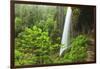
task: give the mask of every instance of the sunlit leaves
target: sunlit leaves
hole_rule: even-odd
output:
[[[87,37],[84,35],[80,35],[75,38],[73,40],[71,44],[71,48],[68,54],[66,54],[64,58],[68,61],[71,62],[80,62],[85,61],[85,60],[87,56],[87,52],[85,51],[87,51],[88,37]]]
[[[21,52],[23,54],[29,55],[27,53],[29,53],[35,55],[35,56],[33,56],[34,57],[34,60],[37,60],[38,62],[35,62],[35,63],[41,62],[42,63],[43,62],[43,63],[46,63],[47,62],[47,60],[51,60],[49,59],[50,54],[55,53],[51,51],[54,51],[57,50],[59,48],[60,44],[52,44],[52,42],[51,42],[51,38],[49,37],[48,32],[42,31],[42,29],[39,28],[40,27],[34,26],[32,28],[29,28],[27,27],[25,28],[25,30],[18,35],[18,37],[16,38],[16,42],[15,45],[16,45],[16,49]],[[26,57],[26,60],[22,60],[23,61],[23,64],[26,64],[26,60],[28,60]],[[30,62],[29,63],[31,63],[31,61],[33,61],[33,59],[30,58],[30,60],[29,60]],[[43,56],[42,58],[39,58],[39,56]],[[32,57],[32,55],[28,57]],[[25,56],[22,57],[25,58]],[[47,60],[45,60],[45,57]],[[46,57],[48,57],[48,59]],[[38,60],[37,58],[39,58]],[[21,60],[21,59],[18,59]],[[19,56],[21,56],[19,55]],[[35,57],[37,57],[35,58]],[[19,52],[18,52],[19,53]],[[17,55],[16,56],[17,56]],[[42,62],[41,62],[42,61]]]

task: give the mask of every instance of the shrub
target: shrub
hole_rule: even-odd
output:
[[[87,56],[87,48],[88,38],[84,35],[80,35],[78,36],[72,40],[70,51],[66,54],[65,53],[64,59],[69,62],[81,62],[85,61],[85,60]]]
[[[19,57],[22,56],[23,59],[19,58],[19,61],[23,62],[23,63],[21,63],[21,64],[26,64],[27,63],[27,64],[34,64],[35,63],[35,64],[45,64],[45,63],[53,63],[53,61],[51,59],[53,58],[50,58],[51,55],[54,55],[54,53],[56,52],[56,49],[58,49],[59,46],[59,44],[56,43],[55,44],[52,44],[52,42],[51,42],[51,38],[48,36],[48,32],[43,31],[39,28],[37,26],[33,26],[33,28],[25,28],[25,31],[22,32],[21,33],[19,33],[18,37],[16,38],[15,45],[17,51],[19,51],[19,52],[15,52],[16,53],[15,57]],[[23,53],[23,55],[20,55],[20,53],[19,52]],[[17,60],[15,64],[19,62]],[[19,53],[19,55],[17,55]],[[17,58],[15,59],[16,60]],[[25,59],[25,60],[24,60]],[[19,64],[20,64],[20,63]]]

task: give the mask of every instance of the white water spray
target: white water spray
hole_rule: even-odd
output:
[[[70,28],[72,13],[72,11],[71,7],[68,7],[67,9],[67,13],[66,14],[64,27],[62,37],[61,44],[64,46],[61,46],[60,50],[60,54],[59,55],[61,56],[65,49],[66,50],[68,48],[69,40],[69,35],[68,37]]]

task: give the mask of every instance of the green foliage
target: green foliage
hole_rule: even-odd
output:
[[[26,64],[26,63],[25,61],[28,61],[26,60],[31,61],[35,61],[31,63],[35,64],[34,63],[38,64],[41,63],[39,64],[44,63],[50,63],[50,61],[54,62],[48,57],[51,55],[56,52],[52,52],[52,51],[58,49],[57,46],[58,48],[60,44],[52,44],[51,41],[50,37],[48,36],[48,32],[44,32],[39,28],[36,26],[31,27],[33,28],[25,28],[25,31],[21,32],[16,39],[16,45],[15,43],[16,47],[17,50],[19,50],[14,53],[16,53],[16,57],[18,57],[20,62],[20,59],[21,61],[22,62],[24,63],[20,63],[22,64]],[[20,55],[24,54],[26,54],[29,58],[30,56],[30,60],[24,56],[21,56],[23,58],[21,60],[20,57]],[[29,54],[33,54],[31,56],[27,55]],[[29,65],[30,63],[31,62],[27,62]],[[24,57],[25,59],[24,61]],[[17,61],[16,63],[18,63]],[[32,58],[33,57],[35,58]],[[45,60],[46,59],[48,60]]]
[[[22,30],[22,22],[21,18],[17,17],[15,19],[15,26],[16,36],[17,34],[18,33]]]
[[[51,17],[54,17],[49,15],[51,14],[46,15],[49,16],[45,19],[47,20],[40,20],[40,22],[35,24],[37,25],[36,26],[40,28],[44,31],[47,31],[50,35],[52,31],[53,31],[54,25],[56,22],[57,21],[53,21],[55,20]]]
[[[64,60],[65,59],[69,62],[80,62],[85,61],[85,60],[87,56],[87,48],[88,38],[84,35],[80,35],[78,36],[72,40],[71,47],[69,53],[68,53],[64,56]]]
[[[42,5],[44,6],[32,5],[23,5],[25,4],[17,5],[16,3],[15,8],[15,36],[15,65],[21,65],[44,64],[62,63],[66,63],[71,62],[71,63],[76,62],[80,62],[84,61],[87,56],[87,53],[86,53],[88,38],[84,35],[79,35],[75,38],[72,37],[73,39],[71,43],[70,44],[71,47],[62,55],[64,56],[59,56],[59,54],[60,46],[64,46],[60,44],[61,42],[61,37],[63,25],[63,20],[65,20],[60,18],[65,17],[66,11],[67,8],[65,7],[66,8],[48,6]],[[73,25],[71,30],[74,30],[75,27],[73,27],[77,24],[78,20],[78,16],[80,15],[80,9],[78,8],[73,8],[73,12],[72,21]],[[75,30],[75,34],[77,33]],[[73,33],[74,35],[74,32]]]

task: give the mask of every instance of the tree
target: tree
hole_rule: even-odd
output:
[[[39,28],[35,26],[32,27],[34,28],[26,28],[25,31],[21,32],[16,39],[16,45],[15,43],[16,49],[18,52],[15,53],[18,54],[20,52],[24,54],[25,54],[28,56],[23,55],[22,58],[23,58],[25,59],[18,59],[22,61],[29,60],[27,59],[29,58],[31,62],[32,60],[33,62],[34,63],[39,64],[43,63],[41,64],[49,63],[53,62],[51,58],[50,60],[50,57],[48,57],[55,53],[57,49],[58,49],[60,44],[52,44],[51,41],[50,37],[48,36],[48,32],[41,32],[43,31]],[[20,56],[18,57],[16,54],[16,59],[19,58],[20,58]],[[31,56],[28,55],[29,53]],[[26,58],[24,57],[28,57],[28,58]],[[25,64],[27,63],[22,63]],[[48,60],[45,60],[46,59]],[[50,62],[47,62],[48,61]]]

